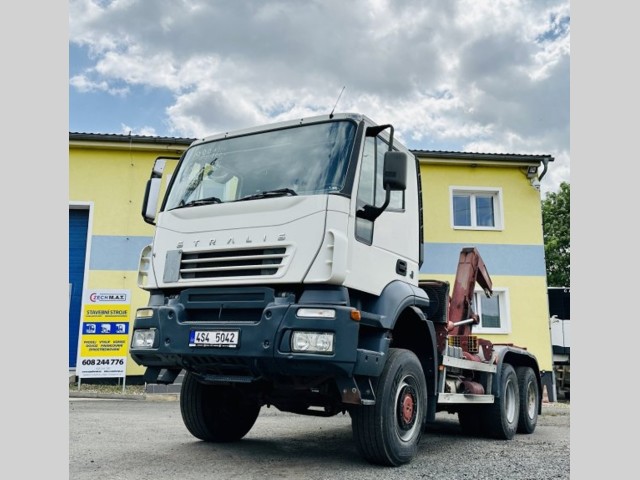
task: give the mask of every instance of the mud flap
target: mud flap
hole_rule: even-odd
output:
[[[336,383],[341,395],[342,402],[347,404],[360,405],[375,405],[376,401],[374,390],[371,381],[371,377],[362,377],[358,376],[349,378],[343,377],[336,379]]]

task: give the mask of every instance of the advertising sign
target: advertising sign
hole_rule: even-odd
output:
[[[126,376],[127,349],[130,323],[130,290],[90,290],[85,293],[83,301],[83,312],[79,338],[78,358],[76,372],[78,378],[122,377]]]

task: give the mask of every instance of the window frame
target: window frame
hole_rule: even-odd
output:
[[[504,230],[504,213],[502,188],[498,187],[453,186],[449,186],[449,191],[450,223],[452,229],[457,230],[492,231],[500,231]],[[493,200],[494,226],[478,226],[476,216],[477,212],[476,201],[475,199],[477,195],[486,196],[490,195]],[[466,196],[470,196],[471,210],[471,225],[455,225],[454,196]]]
[[[389,142],[380,135],[374,136],[367,136],[363,143],[363,148],[360,159],[360,166],[358,176],[358,185],[355,194],[357,206],[361,201],[372,206],[379,207],[383,205],[386,193],[382,186],[384,166],[384,155],[389,149]],[[356,217],[355,232],[355,236],[356,240],[367,245],[372,245],[375,226],[375,222],[367,219]],[[405,212],[406,206],[406,201],[405,190],[401,191],[392,191],[389,205],[383,212],[400,213]],[[362,199],[364,185],[370,186],[372,199]],[[366,183],[368,179],[362,177],[365,168],[373,167],[370,178],[371,184]],[[365,164],[367,149],[372,146],[372,164],[373,165]],[[397,147],[393,147],[393,151],[398,151]]]
[[[508,288],[498,287],[493,289],[492,298],[497,298],[500,311],[500,328],[482,326],[482,309],[481,302],[478,306],[478,300],[485,296],[483,289],[475,289],[474,294],[473,309],[480,317],[480,323],[473,326],[472,332],[475,334],[494,334],[507,335],[511,333],[511,322],[510,309],[509,292]]]

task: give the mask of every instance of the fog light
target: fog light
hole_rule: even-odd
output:
[[[298,317],[303,318],[323,318],[336,319],[336,311],[333,309],[311,308],[299,308],[296,313]]]
[[[154,344],[156,333],[156,329],[138,329],[134,331],[132,338],[132,348],[152,348]]]
[[[312,332],[294,331],[292,336],[291,345],[292,351],[297,352],[324,353],[333,353],[334,335],[333,333],[318,332]]]

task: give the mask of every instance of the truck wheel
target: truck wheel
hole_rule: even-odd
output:
[[[534,371],[529,367],[517,367],[516,371],[519,389],[520,407],[520,413],[517,431],[518,433],[533,434],[537,424],[539,407],[539,386],[536,380]]]
[[[423,370],[419,361],[415,354],[409,350],[392,348],[376,386],[376,404],[371,406],[356,406],[351,411],[353,436],[359,454],[372,464],[395,466],[407,463],[415,456],[424,426],[427,403],[427,393]]]
[[[239,387],[202,384],[192,373],[187,372],[184,377],[181,389],[180,400],[180,408],[183,421],[186,427],[192,435],[204,441],[213,442],[230,442],[239,440],[247,434],[254,424],[260,411],[260,406],[257,401],[249,399],[245,393]]]
[[[496,396],[494,404],[486,405],[486,409],[482,414],[483,432],[491,437],[501,439],[512,439],[515,435],[518,425],[520,405],[518,382],[517,376],[513,366],[507,363],[503,363],[501,373],[500,381],[498,385],[494,385],[494,396]]]

